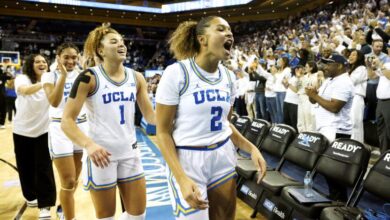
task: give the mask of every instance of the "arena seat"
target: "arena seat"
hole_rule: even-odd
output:
[[[304,171],[307,170],[313,170],[318,159],[328,146],[328,141],[322,134],[313,132],[301,132],[288,147],[280,165],[275,171],[268,171],[258,187],[262,189],[261,198],[259,199],[260,203],[256,206],[255,210],[262,212],[264,216],[270,217],[274,216],[272,212],[264,208],[264,202],[272,203],[277,206],[278,204],[278,198],[274,198],[279,195],[283,188],[287,186],[301,185],[303,182],[293,178],[282,172],[282,168],[286,166],[286,162],[296,165]]]
[[[351,215],[356,216],[363,215],[363,210],[356,207],[359,202],[365,191],[370,193],[388,202],[390,201],[390,187],[388,184],[390,181],[390,150],[386,151],[374,165],[369,172],[363,183],[357,191],[355,199],[350,206],[338,207],[329,207],[324,209],[321,214],[321,220],[342,220],[346,217]]]
[[[238,114],[234,113],[232,113],[230,120],[230,122],[234,125],[238,118],[239,118]]]
[[[250,125],[251,121],[251,119],[250,118],[246,116],[241,116],[243,117],[239,117],[234,124],[234,125],[239,132],[240,132],[243,136]]]
[[[271,125],[268,121],[261,119],[254,119],[251,123],[244,135],[247,140],[248,140],[257,147],[259,147],[262,141],[265,137],[270,129]],[[237,159],[250,159],[250,156],[248,152],[244,152],[243,150],[238,149],[238,154],[239,158]]]
[[[282,124],[277,124],[272,126],[268,134],[264,139],[260,145],[260,149],[265,156],[265,152],[269,157],[264,157],[267,162],[272,159],[274,160],[276,159],[280,161],[288,146],[295,137],[296,133],[295,129],[290,126]],[[259,192],[257,191],[259,187],[258,186],[255,179],[253,179],[257,171],[256,167],[251,160],[239,160],[237,164],[236,170],[239,176],[238,184],[238,196],[245,202],[253,208],[255,207],[260,196]],[[276,168],[271,166],[271,167],[266,168],[270,170]]]
[[[355,191],[361,182],[366,171],[370,155],[370,149],[363,144],[357,141],[345,138],[341,138],[335,140],[320,157],[313,172],[313,176],[320,174],[327,178],[337,181],[338,184],[347,187],[353,187],[353,191]],[[299,186],[290,186],[284,187],[281,193],[281,201],[288,207],[292,208],[291,218],[318,219],[320,216],[322,210],[327,207],[344,205],[344,203],[336,201],[330,200],[330,202],[316,203],[301,203],[290,194],[291,190],[304,189],[303,185]],[[329,199],[329,196],[324,195],[313,188],[315,192]],[[351,193],[347,202],[347,206],[351,201],[353,194]]]

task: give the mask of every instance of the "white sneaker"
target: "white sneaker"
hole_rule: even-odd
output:
[[[26,200],[27,206],[30,207],[37,207],[38,205],[37,199],[30,201]]]
[[[0,125],[0,129],[5,129],[7,127],[4,125]]]
[[[47,207],[43,208],[40,208],[39,216],[39,220],[49,220],[51,219],[50,208],[51,207]]]
[[[65,220],[65,218],[61,205],[59,205],[58,204],[56,213],[57,215],[57,219],[61,220]]]

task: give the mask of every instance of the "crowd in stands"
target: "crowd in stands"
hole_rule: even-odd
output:
[[[343,100],[341,96],[351,92],[351,100],[345,96],[343,111],[334,111],[334,117],[339,117],[338,126],[347,129],[352,126],[352,138],[363,142],[363,120],[370,120],[379,124],[378,133],[383,152],[389,147],[388,138],[382,137],[389,127],[390,120],[384,121],[381,111],[377,109],[378,100],[387,101],[390,97],[388,90],[377,91],[379,81],[388,86],[389,77],[385,78],[381,71],[387,70],[390,63],[390,40],[389,5],[387,1],[350,1],[341,5],[328,5],[306,14],[282,20],[273,21],[270,27],[256,27],[257,31],[248,30],[249,34],[236,37],[235,47],[232,53],[232,59],[225,64],[236,73],[238,80],[237,86],[238,92],[236,99],[235,110],[240,115],[247,115],[251,118],[259,118],[266,119],[274,123],[286,123],[300,131],[313,131],[318,130],[318,120],[333,120],[328,118],[320,118],[317,108],[322,103],[312,104],[309,99],[314,94],[308,94],[307,87],[314,88],[320,97],[322,84],[334,78],[326,75],[326,65],[329,61],[343,64],[343,73],[347,73],[353,87],[352,91],[343,90],[349,84],[340,84],[342,88],[337,87],[333,90],[340,93],[339,99]],[[245,27],[241,25],[233,26],[233,32],[242,32]],[[326,110],[332,112],[333,110],[324,106]]]
[[[329,77],[325,73],[325,63],[330,61],[343,64],[343,72],[348,73],[354,88],[351,92],[352,100],[344,100],[347,109],[345,113],[353,118],[341,118],[340,120],[351,120],[344,126],[353,127],[352,137],[363,142],[363,120],[378,122],[378,112],[377,107],[378,99],[387,100],[387,94],[380,94],[378,98],[377,88],[381,81],[390,80],[379,71],[387,69],[390,62],[390,26],[389,19],[390,13],[388,0],[359,0],[343,2],[339,4],[329,4],[317,9],[284,19],[267,22],[253,22],[232,24],[235,40],[235,46],[232,52],[232,58],[225,63],[237,76],[237,94],[235,106],[235,110],[240,116],[247,115],[251,118],[260,118],[268,120],[274,123],[286,123],[300,131],[317,131],[316,118],[316,109],[320,103],[312,104],[311,93],[307,88],[319,90]],[[152,45],[136,40],[127,40],[128,53],[125,65],[140,71],[148,69],[157,70],[162,70],[174,61],[164,40]],[[1,36],[10,36],[43,38],[49,42],[44,48],[38,43],[24,42],[16,43],[14,48],[24,55],[38,52],[54,59],[54,49],[58,41],[70,40],[74,42],[82,41],[87,37],[74,32],[70,32],[61,36],[57,33],[39,34],[39,28],[25,36],[26,23],[13,26],[17,29],[1,28]],[[388,147],[388,134],[379,133],[383,150]],[[382,124],[380,129],[389,130],[390,120],[380,114]],[[337,54],[349,62],[339,61]],[[155,84],[151,79],[149,88]],[[335,114],[340,117],[340,113],[336,110]]]

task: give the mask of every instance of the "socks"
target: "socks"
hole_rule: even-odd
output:
[[[115,220],[114,216],[110,217],[97,219],[98,220]]]
[[[146,213],[144,212],[143,214],[136,216],[134,216],[126,212],[123,212],[120,217],[119,220],[145,220]]]

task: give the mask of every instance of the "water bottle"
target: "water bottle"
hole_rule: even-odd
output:
[[[307,171],[305,176],[304,179],[304,193],[305,197],[309,198],[312,197],[313,197],[312,188],[313,183],[310,173],[310,171]]]

